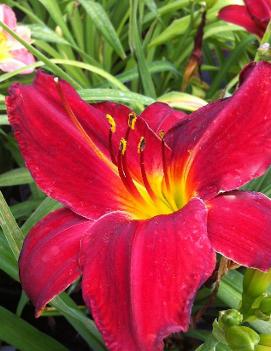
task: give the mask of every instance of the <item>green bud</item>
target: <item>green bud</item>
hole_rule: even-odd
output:
[[[238,311],[234,309],[230,309],[225,311],[220,312],[219,323],[221,324],[222,322],[224,326],[227,327],[238,325],[242,322],[243,318],[242,314]]]
[[[262,334],[261,333],[260,338],[259,346],[264,346],[268,347],[267,346],[271,348],[271,334]]]
[[[258,344],[260,340],[260,337],[255,331],[248,327],[244,326],[232,326],[225,330],[225,338],[227,342],[228,345],[232,351],[255,351],[255,348]]]
[[[265,297],[261,302],[259,308],[263,313],[268,314],[270,315],[271,313],[271,296],[267,296],[269,297]]]
[[[260,318],[265,320],[268,319],[265,312],[261,311],[260,304],[261,300],[266,296],[266,292],[271,283],[271,270],[267,272],[262,272],[257,270],[251,269],[247,269],[244,278],[243,286],[242,303],[240,310],[244,317],[244,321],[245,320],[253,321],[252,320],[260,317]]]
[[[243,288],[244,294],[248,295],[255,298],[266,292],[271,283],[271,269],[267,272],[263,272],[253,269],[247,269],[245,274],[244,277]]]
[[[229,309],[229,310],[224,311],[220,311],[218,320],[215,320],[213,324],[213,334],[218,341],[227,344],[227,342],[225,338],[225,330],[230,327],[239,325],[242,322],[243,318],[242,314],[238,311],[233,309]]]
[[[271,351],[271,347],[267,346],[257,345],[255,349],[255,351]]]

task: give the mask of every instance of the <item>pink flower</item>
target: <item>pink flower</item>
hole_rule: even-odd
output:
[[[10,35],[0,28],[0,70],[7,72],[11,72],[17,69],[23,68],[25,66],[31,64],[35,62],[33,55],[29,52],[17,41]],[[18,25],[14,11],[11,8],[4,4],[0,4],[0,20],[5,24],[18,35],[22,38],[29,43],[31,42],[31,32],[27,27]],[[34,69],[28,69],[21,72],[24,74],[31,73]]]

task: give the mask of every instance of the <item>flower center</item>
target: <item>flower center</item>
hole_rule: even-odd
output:
[[[145,137],[141,136],[137,147],[138,163],[138,168],[136,173],[133,168],[129,168],[127,160],[127,153],[132,135],[136,127],[137,115],[133,112],[129,114],[127,120],[127,129],[123,136],[120,138],[118,151],[114,153],[114,148],[113,137],[118,127],[116,122],[110,114],[106,114],[106,118],[109,125],[108,140],[108,150],[110,157],[109,159],[96,145],[85,130],[73,111],[65,95],[57,78],[55,78],[56,86],[64,108],[71,121],[97,156],[116,174],[118,174],[123,184],[127,191],[119,194],[120,207],[125,211],[134,219],[148,219],[163,214],[169,214],[174,212],[184,206],[187,200],[179,196],[176,198],[175,184],[172,180],[169,174],[169,168],[167,162],[166,152],[168,148],[164,140],[164,131],[159,132],[160,140],[160,154],[162,162],[162,167],[156,171],[151,173],[146,171],[146,163],[145,153],[148,146]]]
[[[8,43],[7,37],[1,30],[0,32],[0,61],[2,61],[11,57],[10,52],[8,51],[10,51]]]
[[[160,131],[159,135],[161,144],[160,148],[162,164],[162,169],[157,170],[157,172],[149,173],[146,171],[145,158],[145,152],[147,147],[147,143],[145,137],[141,136],[137,147],[138,161],[141,179],[132,176],[127,163],[127,150],[129,146],[133,131],[136,127],[137,116],[134,112],[128,115],[128,126],[125,134],[120,140],[119,148],[117,158],[115,156],[113,148],[113,135],[117,129],[117,123],[111,115],[107,114],[106,118],[109,124],[109,131],[108,142],[109,152],[112,162],[117,166],[119,175],[129,194],[129,204],[124,203],[124,208],[136,219],[147,219],[159,215],[172,213],[183,207],[187,201],[179,196],[175,200],[174,191],[174,182],[170,182],[169,169],[167,162],[167,146],[164,139],[165,132]]]

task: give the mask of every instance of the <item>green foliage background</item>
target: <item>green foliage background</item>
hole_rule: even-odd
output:
[[[219,0],[207,10],[207,22],[204,33],[202,76],[205,83],[194,77],[185,91],[181,91],[184,71],[193,48],[194,39],[201,15],[206,6],[205,1],[181,0],[121,0],[76,0],[9,0],[3,2],[15,9],[23,23],[31,28],[33,41],[31,46],[18,37],[20,42],[33,53],[37,60],[31,67],[44,69],[70,82],[87,102],[110,100],[127,104],[139,112],[146,106],[157,100],[169,103],[172,107],[190,112],[219,97],[230,96],[237,84],[239,71],[254,58],[259,43],[256,37],[247,33],[241,28],[218,20],[217,15],[219,8],[228,4],[241,4],[242,0]],[[6,196],[0,195],[0,269],[14,281],[18,281],[18,272],[17,261],[24,237],[37,221],[61,205],[48,198],[38,189],[26,168],[8,124],[4,102],[8,87],[13,81],[32,82],[33,75],[20,75],[21,69],[10,73],[1,73],[0,78],[0,186]],[[0,305],[0,339],[22,351],[64,351],[68,348],[55,339],[43,333],[24,319],[24,310],[29,302],[23,291],[17,303],[17,311],[14,313]],[[55,298],[40,318],[54,317],[57,323],[61,315],[66,319],[90,348],[96,351],[106,350],[94,323],[89,317],[85,308],[76,304],[72,298],[76,284],[65,293]],[[241,298],[243,276],[241,272],[234,271],[224,277],[212,310],[206,314],[213,320],[220,308],[237,308]],[[212,344],[210,340],[211,330],[197,328],[189,331],[181,340],[192,338],[203,341],[207,340],[202,350],[227,350],[225,346]],[[270,171],[265,176],[250,183],[247,187],[271,195]],[[199,293],[194,309],[196,311],[206,303],[210,289],[204,287]],[[29,188],[29,195],[11,203],[9,195],[14,191],[19,192],[27,184]],[[271,323],[256,322],[253,327],[260,332],[271,332]],[[169,350],[180,350],[174,340],[165,347]],[[12,35],[16,38],[16,34],[5,28]]]

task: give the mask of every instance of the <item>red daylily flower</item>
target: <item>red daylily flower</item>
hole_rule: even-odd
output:
[[[150,351],[162,350],[164,337],[173,332],[186,331],[189,324],[191,306],[197,290],[213,272],[215,265],[215,250],[241,265],[267,270],[271,265],[271,201],[261,193],[234,190],[266,171],[271,162],[271,63],[259,62],[248,67],[242,77],[242,85],[233,97],[212,103],[187,116],[161,103],[152,104],[138,117],[127,107],[109,102],[87,105],[68,84],[40,71],[33,85],[14,84],[6,101],[9,118],[27,165],[38,185],[50,196],[63,203],[65,207],[48,215],[30,231],[25,241],[20,259],[20,276],[23,287],[35,305],[38,316],[46,304],[82,274],[83,297],[92,314],[109,350]]]
[[[243,27],[249,32],[257,35],[260,37],[262,37],[271,18],[271,0],[244,0],[246,6],[238,5],[230,5],[225,7],[220,10],[219,14],[219,18],[223,20]]]

